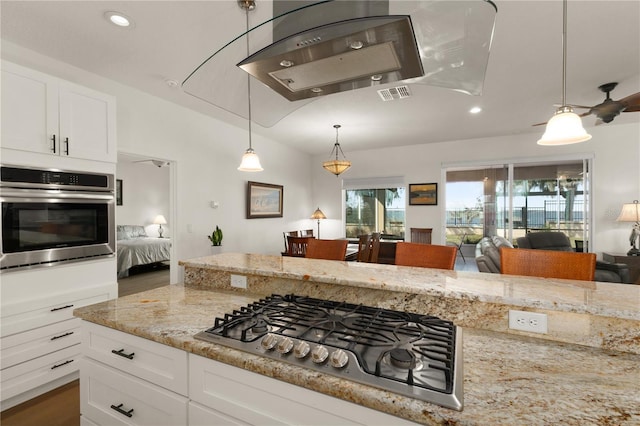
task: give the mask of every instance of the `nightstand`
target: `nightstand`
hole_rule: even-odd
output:
[[[628,265],[629,269],[630,277],[631,281],[636,284],[640,284],[640,256],[628,256],[624,254],[619,254],[603,253],[603,260],[610,262],[618,263],[622,263]]]

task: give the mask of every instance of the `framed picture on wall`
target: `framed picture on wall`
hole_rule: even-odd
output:
[[[246,205],[248,219],[259,218],[283,217],[283,186],[249,181],[248,183]]]
[[[437,205],[437,183],[423,183],[419,184],[409,184],[409,205]]]
[[[123,205],[123,183],[122,179],[117,179],[116,182],[116,205],[119,206]]]

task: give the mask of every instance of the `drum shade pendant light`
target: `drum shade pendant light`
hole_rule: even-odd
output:
[[[341,126],[337,124],[333,126],[336,130],[336,140],[333,148],[330,155],[332,156],[335,151],[335,159],[323,162],[323,168],[337,176],[349,169],[352,163],[346,159],[338,141],[338,130]],[[339,160],[338,155],[339,153],[342,154],[343,160]]]
[[[263,171],[259,158],[252,147],[252,135],[251,98],[250,75],[247,73],[248,99],[248,111],[249,133],[249,147],[245,152],[242,158],[240,166],[238,168],[239,171],[252,172],[256,172]],[[246,44],[247,56],[249,56],[249,11],[255,8],[255,0],[238,0],[238,5],[246,11],[246,27],[247,31],[245,35],[246,39]]]
[[[564,145],[578,143],[589,140],[592,136],[586,132],[582,125],[581,117],[574,113],[572,107],[567,105],[566,100],[566,79],[567,45],[567,0],[563,0],[563,34],[562,38],[563,46],[562,105],[557,109],[554,115],[547,123],[546,130],[541,139],[536,142],[540,145]]]

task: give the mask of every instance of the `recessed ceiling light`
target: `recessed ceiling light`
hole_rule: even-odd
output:
[[[134,24],[130,18],[123,14],[119,12],[111,11],[107,11],[104,16],[110,22],[119,27],[126,28],[132,28]]]
[[[474,106],[468,111],[472,114],[477,114],[482,111],[482,108],[477,106]]]

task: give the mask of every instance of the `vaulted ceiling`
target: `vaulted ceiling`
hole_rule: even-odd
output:
[[[562,1],[546,1],[494,0],[498,10],[482,96],[472,96],[447,89],[420,84],[409,84],[411,98],[383,102],[376,91],[381,87],[363,89],[322,97],[295,110],[271,127],[253,126],[253,131],[300,150],[315,154],[329,153],[335,136],[333,124],[341,124],[340,141],[345,152],[374,148],[527,133],[531,134],[531,143],[535,143],[545,128],[531,125],[550,119],[560,101],[562,92]],[[245,30],[245,14],[234,0],[202,1],[1,1],[0,6],[2,39],[214,117],[242,125],[246,123],[228,112],[185,93],[180,86],[172,87],[167,81],[181,82],[204,60]],[[640,1],[589,1],[570,0],[568,6],[567,102],[573,104],[592,106],[605,100],[597,86],[610,82],[620,83],[610,96],[616,100],[640,91]],[[104,13],[112,10],[124,13],[135,21],[134,29],[117,29],[105,20]],[[271,1],[257,0],[256,16],[250,15],[252,26],[271,13]],[[640,113],[623,113],[607,126],[640,121]],[[245,92],[230,89],[226,96],[245,102]],[[583,120],[586,127],[595,125],[596,117],[588,116]],[[468,112],[473,105],[483,107],[482,113],[473,115]],[[252,103],[253,109],[270,108],[274,105]],[[247,141],[237,141],[244,147]]]

